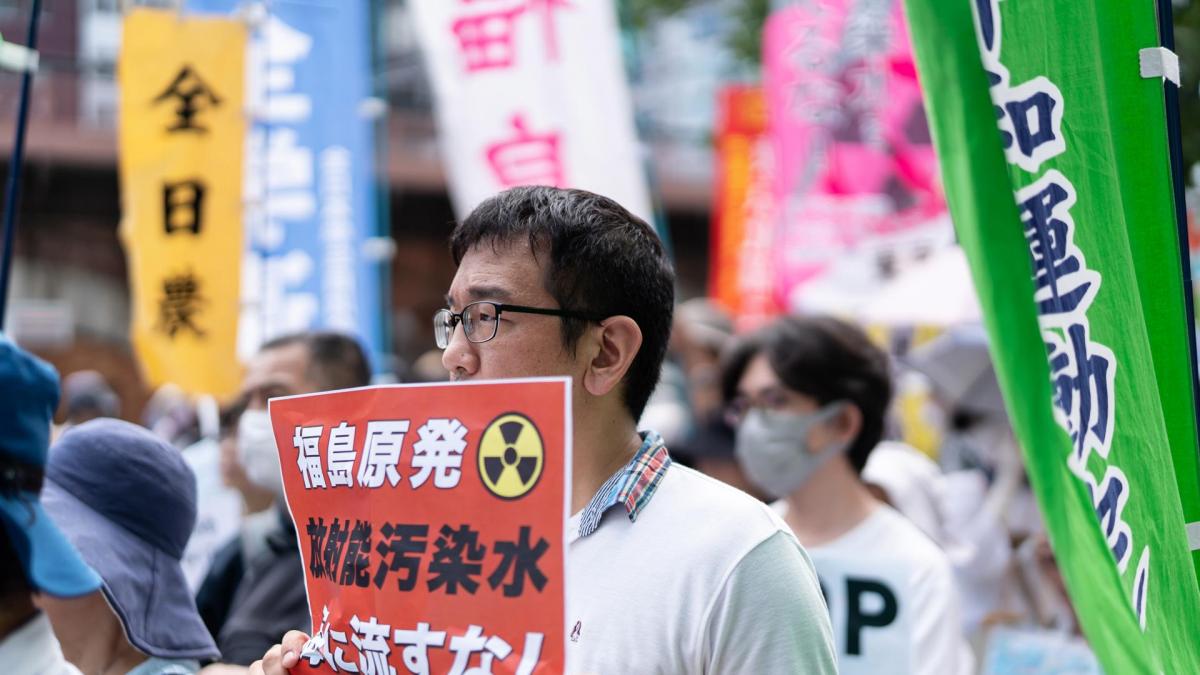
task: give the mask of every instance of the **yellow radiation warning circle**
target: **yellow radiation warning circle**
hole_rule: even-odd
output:
[[[493,494],[503,499],[516,499],[524,496],[535,486],[541,475],[544,463],[544,445],[536,426],[526,417],[518,413],[507,413],[495,419],[483,432],[478,449],[478,467],[480,477],[485,487]]]

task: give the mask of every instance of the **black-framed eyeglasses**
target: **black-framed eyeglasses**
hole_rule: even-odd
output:
[[[781,387],[771,387],[753,397],[741,394],[735,397],[724,409],[724,420],[731,427],[737,428],[753,408],[768,411],[776,411],[785,410],[795,402],[796,393],[791,394],[785,389]]]
[[[454,312],[449,309],[441,309],[436,312],[433,319],[435,338],[439,348],[444,349],[448,347],[455,328],[461,322],[468,341],[474,343],[486,342],[496,337],[500,315],[505,312],[536,314],[578,319],[588,321],[601,321],[608,317],[597,314],[564,309],[540,308],[487,301],[478,301],[467,305],[459,312]]]

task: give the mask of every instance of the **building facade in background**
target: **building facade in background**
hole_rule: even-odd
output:
[[[4,330],[67,373],[88,367],[102,371],[124,399],[123,410],[135,417],[147,397],[129,347],[130,310],[125,261],[116,236],[121,212],[116,173],[116,126],[118,99],[115,70],[121,38],[120,0],[44,0],[39,41],[42,65],[35,79],[9,310]],[[377,0],[372,7],[376,37],[375,92],[387,102],[386,137],[381,142],[389,194],[383,204],[396,253],[392,261],[390,347],[395,358],[385,366],[403,376],[407,364],[433,345],[428,325],[453,274],[445,241],[454,220],[435,135],[431,91],[405,0]],[[636,49],[628,50],[639,133],[649,156],[654,191],[665,212],[684,297],[702,294],[706,283],[708,222],[712,178],[710,136],[717,84],[735,68],[721,50],[722,30],[719,2],[706,2],[651,26],[628,41]],[[20,79],[15,73],[0,72],[0,173],[7,173],[13,138]],[[13,41],[23,40],[30,2],[19,0],[0,0],[0,34]],[[138,0],[134,5],[174,7],[172,0]],[[692,57],[707,54],[701,64]]]

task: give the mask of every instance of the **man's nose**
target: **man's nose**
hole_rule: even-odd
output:
[[[461,323],[454,328],[451,334],[449,343],[442,356],[442,364],[450,374],[452,379],[457,379],[461,377],[475,375],[479,369],[479,357],[474,344],[468,341]]]

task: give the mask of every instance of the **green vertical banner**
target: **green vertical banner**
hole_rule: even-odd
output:
[[[1085,634],[1107,673],[1200,673],[1200,643],[1195,637],[1200,601],[1187,524],[1197,521],[1196,435],[1192,376],[1169,160],[1162,77],[1142,77],[1141,51],[1160,46],[1155,0],[906,0],[914,51],[952,215],[980,296],[1000,383],[1058,562]],[[1163,54],[1147,52],[1150,63]]]

